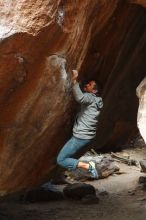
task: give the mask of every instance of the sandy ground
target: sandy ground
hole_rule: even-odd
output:
[[[140,172],[140,168],[133,166],[129,166],[122,163],[117,163],[120,167],[120,171],[125,173],[119,175],[115,174],[105,179],[91,181],[86,183],[92,184],[97,190],[97,195],[100,199],[98,204],[82,204],[81,201],[73,201],[67,200],[50,202],[38,203],[21,203],[17,202],[13,203],[12,202],[6,203],[0,203],[0,220],[99,220],[97,219],[104,220],[142,220],[146,220],[146,188],[144,191],[141,187],[141,184],[138,183],[139,176],[146,176],[146,174]],[[130,149],[122,152],[130,155],[130,157],[138,160],[146,158],[146,149]],[[105,191],[109,193],[100,193]],[[65,186],[61,186],[62,188]]]

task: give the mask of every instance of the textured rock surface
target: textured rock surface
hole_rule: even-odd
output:
[[[138,104],[138,100],[136,96],[136,87],[143,78],[145,76],[146,68],[144,61],[146,54],[146,13],[145,9],[138,5],[134,4],[129,4],[122,1],[117,1],[119,2],[116,9],[106,23],[100,32],[94,35],[85,60],[82,70],[87,78],[88,73],[92,73],[92,76],[98,74],[97,78],[102,82],[103,86],[104,109],[103,110],[100,119],[101,122],[98,127],[97,144],[99,147],[104,145],[104,148],[109,148],[118,145],[122,145],[124,140],[128,139],[133,136],[137,128],[137,121],[136,123]]]
[[[90,184],[82,183],[72,183],[74,184],[70,184],[65,187],[64,187],[63,191],[66,198],[79,200],[88,195],[96,195],[96,191],[94,187]]]
[[[137,95],[139,99],[139,105],[137,118],[137,122],[140,133],[143,138],[146,144],[146,76],[138,86],[136,91],[137,93]]]
[[[146,51],[146,13],[144,8],[140,5],[127,3],[129,1],[107,0],[79,0],[75,1],[67,0],[22,0],[18,1],[8,0],[0,0],[0,117],[0,195],[13,191],[39,184],[47,177],[55,165],[55,159],[58,151],[65,141],[71,131],[72,122],[72,118],[74,110],[71,92],[70,81],[70,70],[77,67],[80,71],[80,79],[93,77],[100,80],[103,85],[104,109],[101,117],[101,121],[97,138],[97,147],[108,146],[127,139],[132,135],[136,128],[136,118],[138,103],[135,94],[135,89],[144,76]],[[136,1],[141,4],[142,1]]]
[[[130,3],[133,3],[138,4],[144,7],[146,7],[146,1],[144,0],[129,0]]]

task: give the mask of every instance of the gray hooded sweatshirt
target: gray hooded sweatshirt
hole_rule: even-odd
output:
[[[83,139],[92,139],[95,137],[96,133],[96,128],[98,120],[98,116],[99,116],[101,108],[103,107],[103,102],[101,97],[97,97],[95,94],[91,93],[86,93],[88,92],[83,93],[80,88],[79,85],[79,83],[76,83],[73,87],[73,93],[76,101],[80,104],[81,104],[81,110],[78,114],[75,121],[73,129],[73,135],[78,138]]]

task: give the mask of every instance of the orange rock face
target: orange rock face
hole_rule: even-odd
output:
[[[104,147],[111,143],[116,143],[121,140],[125,140],[132,134],[136,127],[136,115],[138,104],[135,93],[135,88],[143,77],[145,68],[144,63],[146,47],[145,41],[146,37],[145,30],[146,16],[145,9],[140,6],[126,2],[114,0],[109,1],[105,0],[79,0],[75,1],[67,0],[28,0],[14,1],[0,0],[0,117],[0,195],[36,185],[42,182],[48,175],[55,166],[55,160],[57,153],[71,133],[72,121],[74,113],[74,104],[71,91],[70,76],[71,69],[78,68],[80,73],[80,79],[92,77],[101,81],[103,85],[104,108],[99,126],[97,138],[97,147]]]
[[[146,8],[146,1],[144,0],[129,0],[130,3],[138,4]]]

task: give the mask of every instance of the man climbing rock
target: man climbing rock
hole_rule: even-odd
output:
[[[102,98],[98,96],[97,97],[98,91],[98,86],[96,82],[94,80],[90,81],[86,84],[85,85],[83,89],[84,92],[81,91],[79,84],[77,80],[78,76],[78,71],[76,70],[72,70],[73,76],[72,75],[73,90],[73,94],[75,99],[81,106],[81,110],[78,114],[75,121],[73,129],[73,135],[70,140],[66,143],[59,153],[57,159],[57,163],[61,166],[70,170],[74,170],[78,168],[82,168],[88,170],[91,175],[93,178],[98,179],[99,174],[98,173],[95,166],[95,161],[91,161],[88,163],[83,162],[73,158],[71,157],[78,151],[89,144],[95,136],[96,134],[96,128],[100,111],[103,106]]]

